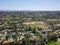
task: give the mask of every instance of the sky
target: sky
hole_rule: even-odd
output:
[[[60,11],[60,0],[0,0],[0,10],[18,10],[16,11],[21,10],[28,10],[37,11],[35,10],[40,11],[44,11],[48,10],[53,11]]]

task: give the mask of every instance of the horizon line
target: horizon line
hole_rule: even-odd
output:
[[[0,10],[1,11],[60,11],[60,10]]]

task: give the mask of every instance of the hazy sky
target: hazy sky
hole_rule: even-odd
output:
[[[41,10],[39,11],[44,10],[56,10],[54,11],[59,10],[60,10],[60,0],[0,0],[0,10]]]

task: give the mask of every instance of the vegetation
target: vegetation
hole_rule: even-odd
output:
[[[0,44],[3,45],[59,45],[60,41],[59,43],[60,39],[59,41],[60,37],[60,30],[59,32],[60,28],[60,11],[31,11],[33,12],[29,11],[28,12],[26,11],[9,11],[11,12],[5,11],[0,11]]]

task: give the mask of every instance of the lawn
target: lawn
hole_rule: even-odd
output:
[[[44,45],[58,45],[57,42],[52,41],[47,44]]]

